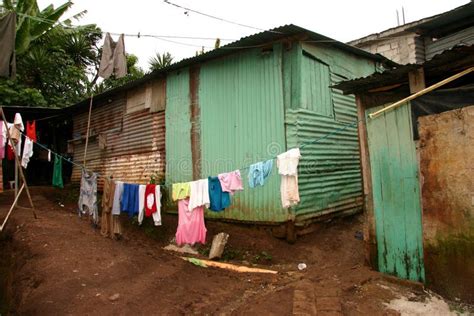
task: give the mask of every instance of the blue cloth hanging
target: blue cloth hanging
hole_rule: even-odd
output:
[[[270,159],[266,161],[263,161],[250,165],[248,175],[249,185],[252,189],[258,186],[263,186],[266,180],[269,176],[271,173],[273,165],[273,159]]]
[[[139,204],[139,185],[137,184],[132,184],[124,183],[123,186],[123,190],[121,202],[121,211],[127,213],[131,217],[132,217],[137,214],[138,214]]]
[[[223,192],[221,187],[220,180],[216,177],[208,177],[209,195],[210,200],[210,204],[209,209],[213,211],[222,211],[226,208],[230,206],[231,202],[230,200],[230,196],[229,192]]]

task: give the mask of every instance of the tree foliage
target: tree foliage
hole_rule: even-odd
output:
[[[56,8],[52,5],[47,6],[44,10],[39,10],[36,0],[6,0],[1,6],[2,11],[13,11],[17,13],[16,51],[17,67],[17,77],[14,81],[7,79],[0,80],[0,88],[6,88],[0,95],[4,104],[9,105],[21,105],[63,107],[80,101],[90,95],[91,91],[98,91],[114,87],[143,76],[143,71],[136,66],[138,60],[134,55],[130,59],[130,73],[127,77],[118,79],[112,78],[105,80],[99,87],[95,88],[100,59],[100,53],[99,42],[102,37],[102,32],[96,25],[72,26],[71,20],[66,20],[59,22],[63,14],[73,5],[69,1]],[[79,19],[87,12],[83,11],[72,18]]]
[[[161,69],[166,67],[172,64],[173,60],[173,59],[172,55],[168,52],[163,52],[165,53],[161,54],[157,52],[154,56],[150,58],[148,64],[149,62],[150,71],[153,71]]]

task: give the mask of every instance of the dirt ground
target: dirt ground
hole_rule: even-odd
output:
[[[156,228],[149,223],[142,227],[125,217],[121,218],[124,229],[123,239],[117,241],[102,237],[99,229],[95,228],[85,219],[77,217],[74,191],[37,187],[32,189],[34,202],[37,206],[38,219],[34,221],[31,210],[17,208],[0,239],[1,258],[0,263],[0,314],[68,315],[191,314],[274,315],[309,314],[328,315],[398,315],[396,311],[388,309],[385,304],[403,295],[413,300],[421,300],[426,294],[422,291],[394,283],[365,266],[362,241],[354,237],[362,228],[362,217],[357,216],[328,222],[321,225],[317,231],[301,237],[292,245],[273,237],[268,229],[210,221],[206,222],[209,242],[214,234],[222,231],[230,234],[223,260],[236,264],[259,267],[279,271],[276,275],[240,273],[220,269],[199,267],[181,259],[179,254],[163,250],[174,236],[178,218],[173,215],[164,215],[163,226]],[[13,199],[11,191],[0,194],[0,218],[3,219]],[[297,267],[298,263],[305,263],[308,267],[300,272]],[[208,245],[199,249],[202,254],[208,251]],[[19,204],[26,207],[27,203],[24,197]]]

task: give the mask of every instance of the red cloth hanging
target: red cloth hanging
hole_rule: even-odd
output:
[[[9,160],[13,160],[15,159],[15,155],[11,146],[9,145],[7,145],[7,159]]]
[[[155,192],[156,185],[154,184],[148,184],[146,185],[145,194],[145,216],[148,217],[153,216],[151,215],[157,211],[157,206]]]
[[[32,141],[36,142],[37,141],[36,128],[36,122],[34,121],[27,121],[26,128],[26,133],[27,137],[29,137]]]

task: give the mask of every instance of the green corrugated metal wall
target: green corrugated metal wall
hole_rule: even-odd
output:
[[[355,100],[353,96],[345,96],[339,91],[328,87],[337,81],[346,78],[354,78],[368,75],[376,69],[374,63],[328,47],[313,46],[304,44],[301,48],[295,47],[290,54],[292,61],[285,63],[284,73],[286,78],[284,82],[288,81],[290,76],[292,84],[301,82],[300,88],[292,86],[291,100],[286,99],[286,129],[287,147],[292,148],[324,136],[331,132],[357,120]],[[322,215],[334,212],[342,212],[351,213],[362,209],[363,202],[362,193],[359,149],[357,131],[357,126],[353,126],[343,131],[316,143],[308,145],[301,149],[302,157],[299,168],[299,186],[301,202],[294,208],[298,225],[307,220]]]
[[[202,177],[205,177],[227,171],[231,171],[258,161],[266,159],[286,150],[285,143],[282,68],[281,46],[275,46],[273,52],[262,53],[258,48],[205,64],[200,68],[199,101],[201,120]],[[213,217],[256,222],[285,222],[288,218],[288,211],[281,208],[279,182],[275,164],[271,176],[265,186],[252,189],[248,188],[247,175],[248,170],[242,170],[245,190],[232,196],[232,206],[220,214],[209,211],[205,215]]]
[[[191,140],[190,106],[189,93],[189,72],[186,68],[181,71],[167,75],[166,92],[166,137],[166,179],[167,183],[183,182],[192,180],[192,169]]]
[[[201,150],[201,178],[247,166],[252,163],[272,157],[288,149],[316,139],[356,119],[355,103],[353,98],[328,87],[338,80],[369,75],[375,70],[374,62],[356,57],[336,49],[294,44],[290,50],[283,49],[281,45],[274,45],[273,51],[257,49],[249,50],[200,65],[198,83],[198,98],[200,121],[200,144],[193,147]],[[318,143],[303,147],[299,173],[301,203],[292,210],[282,210],[280,196],[280,179],[275,165],[268,183],[264,187],[248,189],[246,169],[242,175],[246,189],[233,197],[232,207],[221,213],[208,212],[206,216],[252,222],[284,222],[296,216],[299,223],[320,215],[333,212],[353,212],[362,208],[362,195],[357,131],[355,126]],[[184,70],[179,74],[169,75],[167,81],[166,137],[167,173],[167,183],[192,180],[191,127],[189,70]]]
[[[379,270],[403,278],[418,281],[424,281],[423,245],[422,238],[422,222],[418,168],[415,144],[413,140],[410,105],[404,105],[392,111],[388,111],[374,119],[367,118],[367,133],[372,179],[372,189],[376,227],[376,233]],[[378,110],[382,107],[371,108],[368,113]]]

